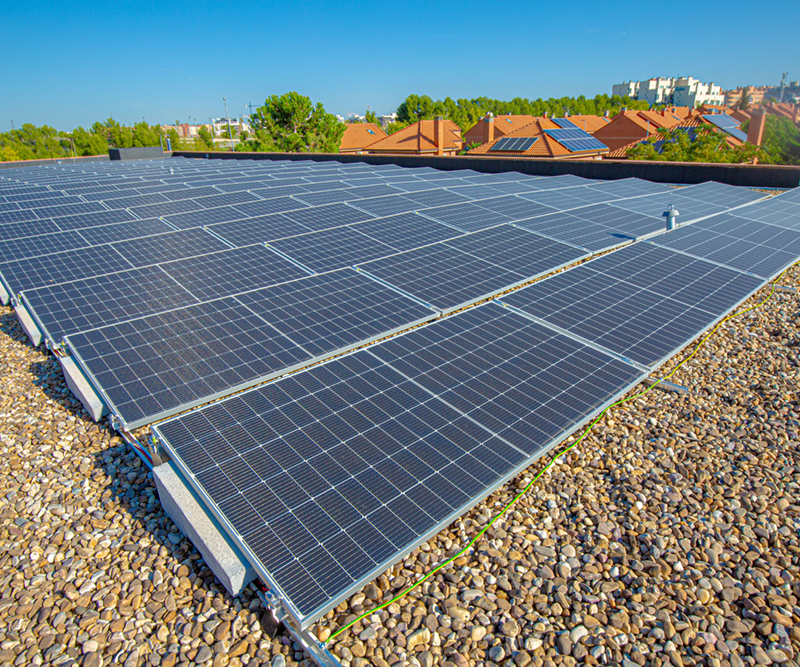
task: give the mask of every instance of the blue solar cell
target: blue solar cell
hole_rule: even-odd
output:
[[[575,152],[594,150],[608,150],[607,146],[580,128],[574,127],[572,128],[548,129],[543,131],[549,136],[553,138],[570,151]]]

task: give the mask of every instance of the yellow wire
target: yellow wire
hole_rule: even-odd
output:
[[[464,548],[450,558],[438,565],[421,579],[393,598],[362,614],[329,636],[325,643],[329,642],[337,636],[364,618],[375,612],[385,608],[408,594],[427,580],[440,570],[454,561],[466,552],[484,535],[486,531],[506,513],[557,460],[579,444],[606,413],[612,408],[638,398],[646,394],[660,383],[669,379],[676,373],[678,369],[691,359],[705,342],[716,332],[719,327],[729,320],[761,306],[774,295],[776,284],[793,265],[790,265],[772,282],[772,288],[769,294],[760,302],[743,310],[731,314],[720,320],[714,328],[701,340],[690,354],[679,363],[675,367],[669,374],[661,378],[639,393],[624,398],[610,405],[604,409],[575,441],[555,456],[551,460],[489,523],[476,534]]]

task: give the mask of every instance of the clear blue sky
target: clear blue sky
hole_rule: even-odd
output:
[[[121,122],[173,123],[224,115],[222,96],[227,96],[230,115],[243,115],[247,102],[260,103],[267,95],[295,90],[323,103],[327,110],[344,115],[371,107],[381,113],[392,112],[409,93],[427,94],[434,98],[486,96],[503,99],[609,94],[613,83],[656,76],[690,75],[728,87],[750,84],[776,85],[785,70],[791,80],[800,79],[799,2],[795,0],[709,2],[675,1],[653,5],[625,0],[593,2],[384,2],[191,2],[15,2],[0,0],[3,34],[0,44],[0,132],[28,121],[67,130],[112,116]]]

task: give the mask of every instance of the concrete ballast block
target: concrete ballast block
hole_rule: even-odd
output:
[[[99,421],[104,415],[108,413],[108,408],[100,398],[72,358],[68,356],[59,356],[58,359],[60,363],[62,371],[68,386],[71,391],[80,401],[95,422]]]
[[[28,336],[35,347],[39,345],[42,341],[42,332],[36,324],[27,309],[23,306],[19,305],[14,308],[19,321],[23,329]]]
[[[238,595],[257,575],[232,540],[213,516],[205,510],[196,492],[185,483],[179,474],[173,462],[169,461],[152,469],[163,509],[185,536],[189,538],[201,554],[205,562],[231,595]]]

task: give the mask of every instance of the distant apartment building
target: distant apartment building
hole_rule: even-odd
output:
[[[704,83],[692,77],[657,77],[646,80],[624,82],[612,86],[612,95],[626,96],[639,101],[646,101],[649,105],[660,104],[669,104],[679,106],[695,107],[702,104],[724,104],[724,96],[721,87],[713,83]]]
[[[759,105],[763,102],[767,87],[763,86],[759,87],[753,86],[745,86],[725,91],[724,92],[724,105],[730,108],[737,107],[744,91],[746,91],[749,97],[749,105]]]
[[[715,105],[724,106],[724,96],[721,86],[710,83],[706,84],[692,77],[680,77],[676,81],[671,103],[677,106],[681,106],[696,107],[700,105]]]

